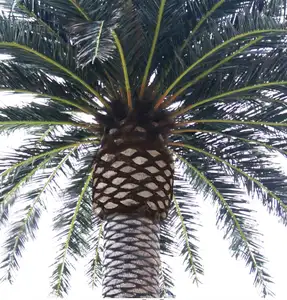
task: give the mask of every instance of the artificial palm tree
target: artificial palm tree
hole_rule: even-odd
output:
[[[218,223],[230,241],[230,248],[235,258],[242,257],[255,275],[255,284],[260,286],[263,295],[271,293],[268,287],[270,277],[265,269],[266,260],[261,253],[260,240],[253,214],[248,205],[252,198],[257,197],[286,224],[287,201],[286,175],[272,160],[276,155],[286,156],[286,88],[287,84],[286,63],[285,15],[286,1],[280,0],[263,1],[233,0],[59,0],[8,0],[0,2],[4,12],[0,24],[0,50],[3,55],[0,66],[2,98],[7,93],[16,95],[11,105],[1,106],[0,117],[1,132],[7,134],[24,128],[27,136],[20,147],[1,155],[0,220],[2,226],[8,222],[9,213],[18,205],[17,214],[10,221],[10,227],[4,248],[6,254],[1,264],[4,277],[12,282],[19,258],[28,238],[33,237],[40,215],[53,196],[60,198],[62,205],[54,224],[61,242],[52,277],[53,291],[60,296],[68,290],[72,260],[92,250],[93,256],[88,271],[93,286],[103,277],[103,297],[159,297],[173,285],[168,265],[160,260],[160,254],[169,255],[182,254],[187,272],[198,282],[202,271],[196,240],[198,193],[213,201],[218,208]],[[31,95],[31,101],[18,105],[22,94]],[[179,174],[175,176],[174,162]],[[63,185],[63,175],[68,181]]]

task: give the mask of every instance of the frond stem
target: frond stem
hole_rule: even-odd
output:
[[[148,77],[152,62],[156,46],[159,34],[163,16],[164,12],[165,4],[166,4],[166,0],[161,0],[161,2],[158,15],[156,27],[152,44],[148,60],[142,82],[140,91],[139,98],[140,99],[143,97],[147,82]]]
[[[74,6],[83,17],[88,21],[90,21],[90,19],[88,15],[80,6],[77,2],[76,0],[69,0],[69,1],[73,6],[74,4]]]
[[[93,61],[94,61],[94,60],[98,55],[99,48],[100,42],[100,40],[102,33],[104,21],[102,21],[100,27],[98,36],[96,40],[96,44],[95,53]]]
[[[132,102],[131,91],[127,66],[123,49],[119,39],[115,31],[113,29],[112,34],[113,36],[118,50],[120,55],[121,61],[122,66],[124,75],[126,92],[127,96],[127,100],[129,109],[132,110]]]
[[[101,239],[103,228],[103,224],[102,222],[99,229],[99,233],[97,242],[97,246],[95,252],[94,264],[93,273],[93,281],[92,286],[94,287],[95,280],[96,276],[96,267],[98,262],[99,254],[99,244]]]
[[[30,126],[47,125],[66,125],[79,127],[88,128],[89,126],[90,125],[80,124],[75,122],[63,121],[16,121],[13,120],[9,121],[0,121],[0,126],[3,125],[26,125]]]

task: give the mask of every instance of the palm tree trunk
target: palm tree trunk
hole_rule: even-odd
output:
[[[160,246],[159,242],[160,234],[160,228],[159,221],[155,221],[147,217],[135,213],[123,214],[115,213],[107,216],[104,227],[104,267],[103,290],[103,297],[116,298],[137,298],[141,297],[150,298],[160,298],[159,276],[160,268]]]
[[[113,128],[103,137],[102,144],[94,163],[93,196],[93,204],[94,212],[105,221],[104,230],[104,262],[103,297],[110,297],[132,298],[137,297],[151,297],[156,298],[160,296],[159,278],[160,266],[160,220],[165,219],[170,205],[172,196],[174,168],[172,157],[165,145],[165,141],[155,128],[149,131],[142,127],[125,123],[119,128]]]

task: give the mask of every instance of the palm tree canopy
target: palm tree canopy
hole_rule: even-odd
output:
[[[280,167],[272,162],[275,156],[287,156],[286,89],[287,85],[286,62],[286,0],[131,0],[127,1],[93,0],[1,0],[4,13],[0,20],[0,54],[4,55],[0,62],[0,90],[3,94],[15,94],[12,103],[0,107],[0,132],[8,135],[19,129],[25,129],[28,135],[21,146],[0,156],[1,181],[0,192],[0,226],[6,225],[15,203],[20,207],[11,223],[4,247],[6,255],[1,263],[3,278],[13,281],[18,262],[27,239],[33,238],[41,213],[49,203],[47,195],[61,198],[62,207],[55,219],[54,228],[59,239],[59,252],[55,261],[52,283],[54,292],[61,297],[68,289],[73,260],[92,252],[92,259],[87,271],[92,285],[96,285],[101,275],[101,221],[92,215],[91,201],[93,160],[100,146],[102,135],[121,122],[130,119],[140,125],[151,126],[156,123],[184,176],[174,187],[174,200],[167,219],[161,226],[161,252],[165,255],[182,254],[186,269],[197,283],[203,271],[196,238],[198,192],[211,199],[218,208],[217,215],[218,225],[224,230],[234,257],[242,257],[255,275],[255,284],[260,286],[263,295],[271,294],[268,284],[271,280],[265,268],[266,259],[261,252],[260,238],[253,212],[248,207],[249,199],[256,197],[286,225],[287,221],[287,193],[286,176]],[[162,271],[164,290],[172,288],[172,278],[168,267],[164,262]],[[32,100],[19,106],[22,94],[30,95]],[[60,187],[59,178],[67,177],[67,185]]]

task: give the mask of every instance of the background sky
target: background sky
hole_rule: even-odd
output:
[[[192,283],[181,264],[181,258],[173,258],[170,262],[173,267],[176,286],[175,294],[178,298],[188,296],[195,300],[207,299],[234,300],[250,299],[255,300],[261,299],[258,291],[253,285],[254,276],[249,274],[249,270],[243,261],[237,261],[231,257],[228,248],[228,242],[222,240],[223,234],[215,227],[215,209],[208,200],[204,201],[199,196],[199,200],[201,216],[200,220],[202,225],[198,232],[200,251],[203,261],[205,275],[201,278],[202,284],[198,287]],[[17,275],[15,283],[11,285],[6,282],[0,284],[0,299],[6,300],[15,299],[43,300],[54,299],[50,294],[51,290],[49,285],[52,269],[48,267],[53,264],[57,252],[56,243],[53,237],[51,222],[53,207],[54,205],[52,201],[48,212],[43,214],[39,224],[40,230],[36,233],[37,240],[27,243],[26,249],[20,263],[21,268]],[[274,299],[287,300],[286,274],[287,266],[287,228],[277,222],[277,218],[268,214],[263,206],[256,200],[251,200],[251,205],[257,212],[257,219],[259,223],[259,230],[263,233],[264,253],[269,260],[268,269],[272,276],[275,283],[272,288],[276,295]],[[101,288],[93,290],[88,286],[85,275],[85,259],[77,263],[76,270],[72,273],[71,288],[68,296],[64,296],[64,300],[79,300],[82,296],[86,300],[101,298]],[[21,135],[13,135],[9,137],[0,136],[0,156],[7,147],[15,146],[19,141]],[[0,250],[5,238],[5,233],[2,229],[0,233]],[[0,278],[2,274],[0,269]]]

